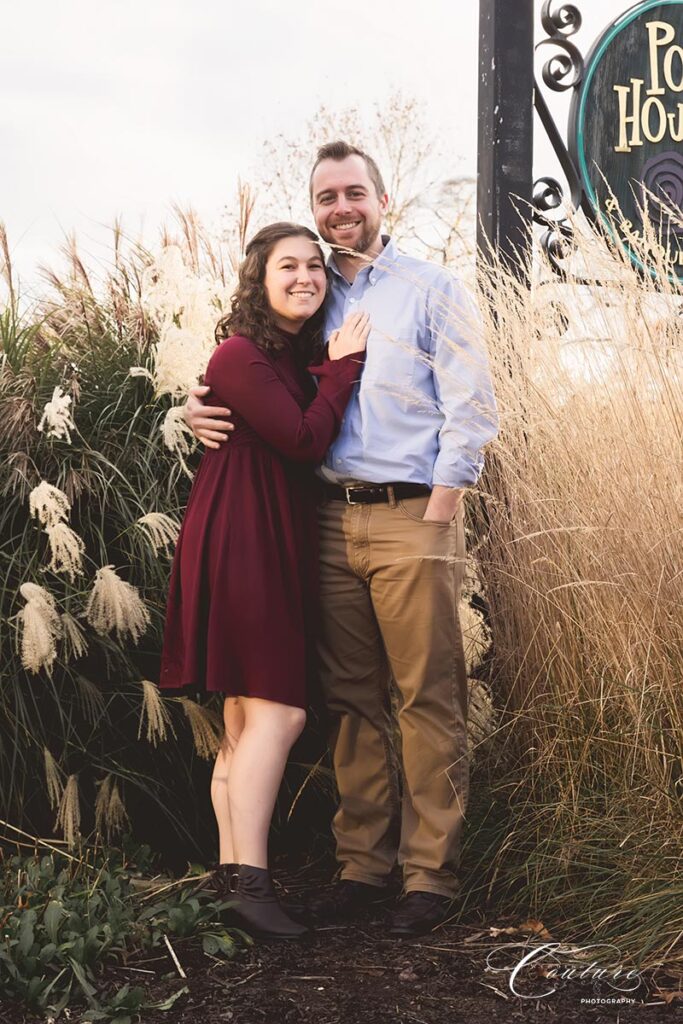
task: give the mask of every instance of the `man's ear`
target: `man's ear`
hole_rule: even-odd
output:
[[[385,215],[388,209],[389,203],[389,198],[387,192],[379,199],[380,208],[382,215]]]

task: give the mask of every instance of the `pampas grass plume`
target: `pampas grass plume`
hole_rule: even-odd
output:
[[[165,446],[170,450],[181,456],[189,454],[191,449],[187,438],[193,436],[183,417],[183,406],[173,406],[168,411],[164,419],[161,429]]]
[[[156,747],[158,741],[166,739],[169,727],[173,733],[170,714],[158,688],[154,683],[148,680],[142,680],[143,697],[138,734],[139,740],[146,718],[147,724],[146,739]]]
[[[61,828],[68,847],[73,849],[79,834],[81,818],[78,785],[78,778],[76,774],[71,774],[68,779],[64,789],[55,824],[55,828]]]
[[[119,640],[129,634],[137,644],[150,622],[150,615],[136,588],[119,577],[111,564],[98,570],[93,588],[88,599],[85,614],[87,620],[97,633],[105,635],[115,630]]]
[[[29,494],[29,507],[31,515],[38,518],[39,522],[45,526],[53,526],[67,517],[71,506],[66,494],[43,479]]]
[[[77,575],[83,575],[82,558],[85,551],[85,545],[81,538],[65,522],[58,522],[53,524],[48,524],[45,528],[51,548],[51,559],[48,568],[55,573],[63,572],[69,579],[73,583]]]
[[[56,640],[62,636],[62,622],[56,609],[54,598],[45,588],[33,583],[25,583],[20,586],[20,594],[28,603],[19,613],[17,618],[21,631],[21,656],[23,667],[36,674],[43,668],[50,674],[57,653]]]
[[[98,792],[95,804],[95,827],[102,835],[106,834],[109,841],[115,833],[121,833],[126,825],[130,826],[130,820],[120,795],[117,782],[115,782],[113,777],[110,773],[104,779],[97,783]]]
[[[87,649],[84,632],[76,620],[68,613],[63,613],[61,617],[64,641],[64,651],[66,660],[77,659],[81,657],[86,653]]]
[[[161,550],[174,547],[178,537],[180,527],[177,521],[170,516],[159,512],[151,512],[138,519],[135,524],[146,535],[156,555]]]
[[[217,753],[220,746],[220,734],[214,717],[208,710],[203,708],[194,701],[186,697],[181,697],[179,699],[191,728],[195,748],[199,757],[208,760],[212,759]]]
[[[60,386],[56,386],[53,392],[52,399],[45,405],[43,415],[38,425],[38,431],[46,430],[46,437],[54,439],[64,439],[70,443],[71,439],[70,432],[76,429],[69,407],[71,403],[71,397],[65,394]]]
[[[44,747],[43,751],[44,757],[45,773],[48,799],[53,810],[57,810],[63,797],[64,789],[61,770],[55,759],[48,748]]]

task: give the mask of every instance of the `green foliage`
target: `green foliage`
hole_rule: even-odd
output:
[[[199,857],[206,855],[196,837],[203,833],[191,795],[194,752],[187,722],[177,702],[169,701],[176,744],[152,749],[138,735],[142,705],[141,679],[156,680],[172,549],[156,550],[136,521],[148,513],[160,512],[179,519],[190,487],[187,474],[176,454],[165,446],[161,430],[171,399],[157,396],[149,379],[129,375],[131,366],[151,366],[158,331],[142,307],[140,282],[151,257],[133,248],[125,259],[118,251],[111,272],[96,296],[75,250],[68,280],[52,279],[56,295],[22,316],[13,293],[0,317],[0,631],[2,638],[0,668],[0,816],[43,835],[51,829],[57,805],[48,803],[46,787],[35,781],[44,778],[44,749],[53,754],[60,780],[77,775],[79,808],[84,833],[93,828],[97,784],[110,775],[131,812],[146,820],[153,804],[155,820],[166,818],[167,834],[181,836]],[[22,665],[20,615],[25,604],[19,589],[25,583],[38,584],[52,594],[58,615],[69,613],[84,632],[87,652],[78,657],[62,637],[51,671],[31,672]],[[136,587],[150,616],[150,625],[137,647],[129,637],[97,630],[83,618],[97,569],[112,564],[121,579]],[[43,480],[65,492],[71,504],[68,525],[84,542],[83,574],[74,577],[50,569],[50,544],[44,528],[29,515],[28,494]],[[72,399],[69,410],[76,425],[69,436],[53,437],[38,426],[56,387]],[[101,817],[109,832],[116,832],[116,823],[105,807]]]
[[[201,935],[205,951],[217,956],[232,956],[236,949],[235,938],[220,925],[220,913],[227,903],[201,901],[185,888],[174,888],[161,897],[135,887],[135,880],[153,868],[149,848],[141,847],[128,854],[118,849],[83,848],[77,858],[55,852],[30,856],[7,856],[3,857],[0,894],[0,996],[21,1001],[55,1015],[75,1004],[88,1006],[82,1020],[127,1024],[149,1004],[144,988],[113,985],[105,969],[110,963],[125,965],[141,953],[155,949],[165,950],[164,936],[172,936],[174,941]],[[169,1006],[186,990],[182,989],[167,1001]]]

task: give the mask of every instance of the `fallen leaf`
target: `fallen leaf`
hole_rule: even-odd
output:
[[[676,1000],[683,999],[683,990],[669,991],[665,991],[657,990],[656,994],[664,999],[665,1003],[668,1005],[672,1004]]]
[[[538,935],[543,938],[549,940],[552,938],[549,932],[541,921],[531,919],[519,926],[519,930],[524,933],[528,933]]]

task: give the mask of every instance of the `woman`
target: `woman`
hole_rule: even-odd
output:
[[[335,436],[362,365],[369,326],[366,314],[352,315],[329,344],[328,357],[308,369],[318,380],[317,392],[306,366],[321,347],[322,307],[326,291],[326,271],[316,236],[305,227],[279,222],[261,230],[248,245],[229,315],[220,323],[216,333],[225,338],[211,357],[205,377],[212,398],[233,410],[235,428],[229,444],[205,452],[193,484],[172,568],[160,682],[161,688],[186,686],[225,693],[224,714],[225,732],[213,772],[211,793],[219,830],[220,854],[217,881],[231,893],[237,913],[249,930],[263,937],[297,937],[307,930],[289,918],[277,902],[267,868],[267,845],[269,826],[286,759],[305,722],[307,657],[310,652],[316,597],[316,482],[313,469]]]

